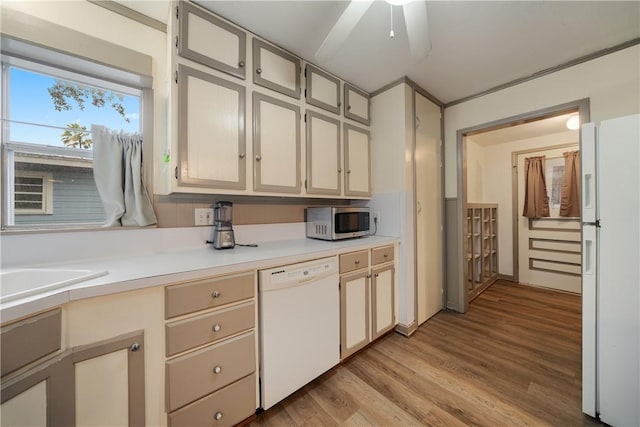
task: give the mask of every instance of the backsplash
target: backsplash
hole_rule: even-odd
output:
[[[195,227],[195,208],[211,208],[217,201],[226,200],[233,202],[233,225],[290,223],[299,223],[304,222],[304,211],[307,206],[349,205],[349,200],[305,199],[297,199],[270,197],[260,198],[256,197],[184,195],[168,196],[154,195],[154,208],[158,222],[157,226],[161,228],[190,227]]]

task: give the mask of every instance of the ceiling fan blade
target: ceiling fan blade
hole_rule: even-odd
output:
[[[354,28],[368,9],[373,4],[373,0],[352,0],[332,28],[323,42],[315,54],[315,58],[319,61],[329,60],[339,49],[346,40]]]
[[[431,44],[428,27],[426,1],[414,1],[404,5],[403,10],[405,21],[411,56],[415,61],[426,58],[431,50]]]

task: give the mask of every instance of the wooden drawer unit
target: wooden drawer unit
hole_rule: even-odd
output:
[[[383,263],[389,262],[394,260],[394,248],[391,244],[390,246],[386,246],[372,249],[372,265],[377,265]]]
[[[220,310],[170,323],[166,325],[166,356],[171,356],[181,352],[207,343],[216,341],[255,327],[255,307],[253,302],[248,302],[239,306]]]
[[[255,391],[256,374],[252,374],[226,387],[174,412],[169,415],[169,427],[187,427],[212,425],[216,426],[233,426],[244,419],[256,409]]]
[[[166,366],[167,410],[172,411],[254,372],[256,367],[254,338],[254,331],[248,333],[167,361]]]
[[[342,274],[363,268],[369,267],[368,258],[369,251],[365,250],[362,251],[354,252],[340,255],[340,261],[339,259],[340,268],[339,273]]]
[[[5,375],[29,364],[61,348],[61,309],[55,309],[2,327],[0,331],[0,341],[1,375]]]
[[[167,286],[165,290],[165,315],[167,319],[201,310],[217,307],[233,302],[254,297],[255,288],[255,277],[253,271],[236,275],[220,277]]]

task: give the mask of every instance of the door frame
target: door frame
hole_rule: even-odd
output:
[[[456,135],[457,163],[457,196],[458,200],[456,208],[457,250],[456,259],[457,279],[457,299],[456,304],[459,312],[465,313],[468,308],[468,300],[464,277],[464,221],[467,201],[466,168],[466,137],[476,134],[518,125],[576,111],[579,113],[581,125],[590,121],[589,97],[524,113],[457,130]],[[579,140],[579,146],[582,146],[580,135]]]

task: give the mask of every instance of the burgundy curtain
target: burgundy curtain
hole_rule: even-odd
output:
[[[579,151],[563,153],[565,163],[564,172],[564,176],[561,194],[561,203],[559,215],[563,217],[580,217],[580,155]]]
[[[545,172],[545,156],[538,156],[525,159],[525,190],[523,216],[530,218],[549,217],[549,200],[546,187]]]

